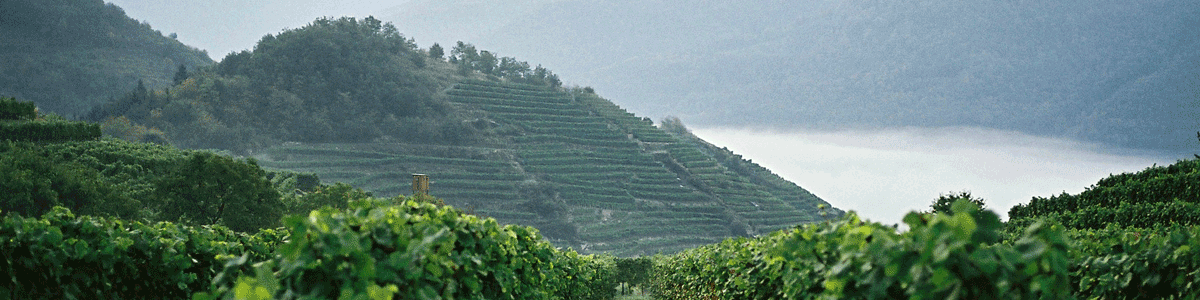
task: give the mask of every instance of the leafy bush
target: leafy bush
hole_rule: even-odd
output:
[[[0,286],[0,299],[185,299],[193,293],[207,288],[211,277],[221,271],[226,259],[235,256],[244,256],[259,260],[266,259],[285,235],[281,231],[265,230],[252,234],[237,233],[223,227],[187,226],[167,222],[147,224],[106,217],[76,216],[67,208],[57,207],[40,218],[9,216],[0,221],[0,279],[6,283]]]
[[[807,225],[756,239],[730,239],[716,245],[706,246],[659,259],[652,282],[656,295],[662,299],[775,299],[844,298],[867,299],[920,298],[1014,299],[1070,297],[1069,258],[1066,239],[1060,229],[1039,225],[1031,227],[1014,245],[999,244],[1001,224],[997,215],[989,211],[979,211],[977,206],[962,200],[953,206],[954,214],[928,214],[910,213],[905,219],[911,230],[900,234],[893,227],[859,221],[853,213],[836,222]]]
[[[1200,203],[1200,163],[1200,159],[1180,161],[1168,166],[1155,166],[1136,173],[1125,173],[1102,179],[1095,185],[1076,195],[1066,193],[1048,198],[1035,197],[1028,203],[1016,205],[1009,210],[1009,218],[1017,223],[1027,223],[1040,217],[1050,217],[1060,221],[1069,228],[1087,228],[1096,229],[1105,227],[1108,222],[1118,221],[1127,226],[1152,227],[1179,225],[1200,225],[1200,216],[1195,213],[1194,207]],[[1152,212],[1153,216],[1145,215]]]
[[[1200,227],[1170,227],[1153,229],[1113,226],[1098,230],[1077,230],[1071,232],[1077,241],[1078,258],[1072,268],[1072,280],[1080,298],[1099,299],[1184,299],[1197,294],[1200,284]]]
[[[50,156],[51,151],[46,151],[29,143],[0,142],[0,189],[6,192],[0,199],[0,210],[11,213],[17,213],[26,216],[36,216],[48,212],[53,206],[64,206],[89,215],[105,215],[132,218],[136,217],[142,204],[129,196],[124,188],[112,184],[97,170],[76,162],[61,162]]]
[[[14,98],[8,98],[0,97],[0,120],[25,120],[37,118],[37,112],[35,104],[32,102],[24,102],[18,101]]]
[[[313,211],[308,216],[289,216],[285,222],[293,237],[278,250],[278,258],[251,265],[245,260],[236,260],[226,267],[226,272],[254,272],[254,276],[218,276],[212,291],[195,295],[197,299],[224,299],[243,298],[247,292],[259,293],[268,298],[290,299],[311,297],[324,298],[417,299],[549,299],[556,298],[583,299],[603,299],[612,295],[615,285],[598,286],[594,283],[611,283],[611,260],[556,250],[531,227],[498,225],[493,219],[483,220],[448,207],[401,198],[390,201],[371,199],[351,202],[347,210],[336,210],[328,207]]]
[[[32,121],[0,122],[0,139],[15,141],[46,142],[78,141],[99,139],[102,135],[100,126],[96,124],[77,122],[36,120]]]
[[[207,152],[193,152],[189,158],[178,166],[178,170],[156,181],[156,194],[162,204],[162,218],[200,225],[221,224],[238,231],[248,231],[276,226],[284,211],[284,206],[280,199],[281,195],[266,177],[266,173],[251,159],[241,161]]]

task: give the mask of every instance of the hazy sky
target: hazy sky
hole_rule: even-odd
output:
[[[1175,158],[1108,153],[1098,146],[1062,140],[1029,136],[1018,133],[972,128],[936,129],[898,129],[878,131],[812,132],[775,132],[738,129],[700,128],[692,130],[694,134],[714,144],[726,147],[792,181],[837,207],[847,211],[854,210],[869,220],[898,225],[906,212],[926,209],[941,194],[966,190],[981,198],[1005,220],[1008,209],[1018,203],[1028,202],[1033,196],[1047,197],[1065,192],[1075,194],[1110,174],[1140,171],[1156,163],[1160,166],[1175,162]]]

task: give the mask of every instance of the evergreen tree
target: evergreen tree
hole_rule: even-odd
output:
[[[181,64],[178,68],[176,74],[175,72],[173,80],[174,84],[174,85],[178,85],[190,77],[190,75],[187,70],[185,66]]]
[[[439,44],[435,43],[430,47],[429,52],[429,56],[432,58],[436,59],[441,60],[444,54],[444,50]]]

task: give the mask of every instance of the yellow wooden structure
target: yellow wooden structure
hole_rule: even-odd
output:
[[[427,195],[429,194],[429,179],[428,175],[424,174],[413,174],[412,191],[412,195],[424,194]]]

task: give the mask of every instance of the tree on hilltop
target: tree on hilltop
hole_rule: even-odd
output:
[[[951,210],[953,203],[959,200],[966,200],[976,204],[981,211],[986,208],[984,199],[975,197],[968,191],[960,191],[962,192],[955,193],[943,194],[930,205],[932,212],[939,213],[951,213]]]
[[[444,50],[439,44],[435,43],[430,47],[428,54],[429,53],[429,57],[436,59],[441,60],[444,55]]]

